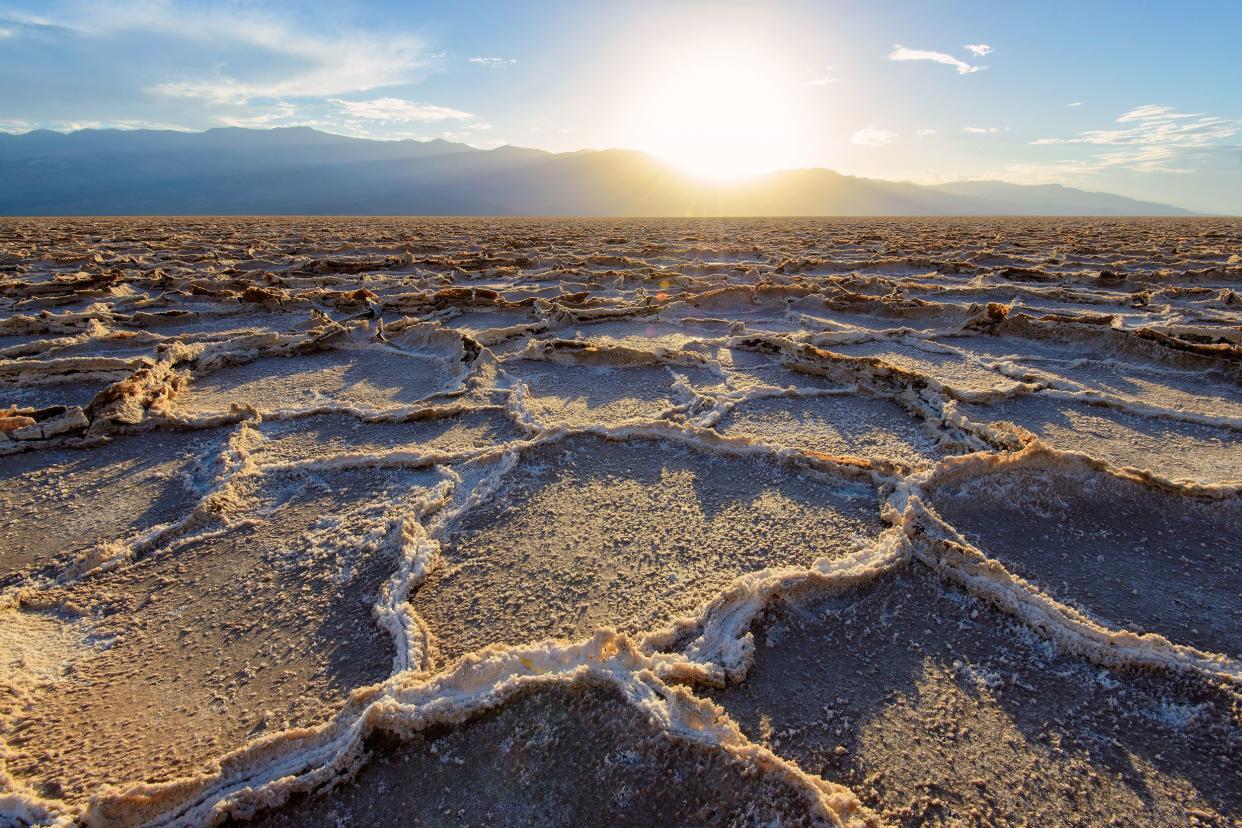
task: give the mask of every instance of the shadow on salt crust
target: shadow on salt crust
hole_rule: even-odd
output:
[[[1141,632],[1156,632],[1175,642],[1238,658],[1242,652],[1242,498],[1203,499],[1162,491],[1086,468],[1014,468],[947,483],[932,492],[932,502],[943,517],[984,552],[1056,598],[1076,606],[1110,626]]]
[[[0,411],[11,407],[41,409],[60,405],[84,407],[89,405],[96,395],[111,385],[113,381],[106,379],[100,380],[84,380],[49,383],[0,383]],[[117,378],[125,376],[123,371]]]
[[[1013,380],[987,368],[969,362],[964,356],[954,353],[939,353],[899,342],[877,341],[854,344],[825,344],[824,349],[846,356],[877,358],[896,367],[935,379],[948,388],[959,392],[972,393],[984,392],[1013,386]]]
[[[601,364],[569,364],[524,360],[518,360],[504,364],[505,372],[528,385],[527,407],[537,420],[546,425],[566,424],[577,426],[595,424],[614,425],[628,420],[653,419],[674,405],[671,387],[674,379],[669,370],[661,366],[644,367]]]
[[[1061,364],[1042,362],[1023,367],[1035,381],[1068,381],[1088,390],[1140,405],[1158,406],[1210,416],[1225,416],[1242,419],[1242,389],[1233,381],[1214,372],[1181,370],[1171,367],[1145,365],[1128,361],[1122,356],[1106,361],[1107,355],[1096,354],[1095,358]]]
[[[539,316],[526,308],[516,310],[508,309],[468,310],[443,319],[442,323],[445,327],[466,334],[482,344],[487,345],[500,342],[512,337],[522,335],[522,326],[537,326],[544,322]]]
[[[0,584],[24,567],[66,562],[97,544],[111,542],[158,525],[175,522],[189,515],[208,485],[225,437],[223,430],[189,432],[159,431],[118,439],[95,448],[33,452],[0,458]]]
[[[1036,394],[1022,396],[988,405],[961,405],[958,410],[968,418],[978,422],[1008,421],[1030,431],[1048,444],[1060,450],[1084,453],[1103,460],[1114,466],[1139,468],[1171,479],[1188,479],[1206,483],[1242,481],[1242,432],[1231,429],[1132,414],[1104,406],[1090,405]]]
[[[726,375],[728,384],[732,389],[745,391],[762,386],[784,389],[792,387],[801,390],[844,390],[847,386],[818,375],[792,369],[776,358],[754,351],[721,348],[707,353],[711,357],[720,361]]]
[[[1235,715],[1240,700],[1234,691],[1211,688],[1198,679],[1148,671],[1107,670],[1066,653],[980,601],[947,586],[918,564],[837,596],[814,591],[776,601],[757,625],[755,664],[744,682],[712,694],[748,735],[810,772],[851,787],[867,805],[895,825],[1108,824],[1163,826],[1178,824],[1227,824],[1242,817],[1242,788],[1238,785],[1242,730]]]
[[[488,409],[441,417],[401,422],[366,422],[347,414],[322,414],[286,420],[268,420],[257,427],[266,439],[250,449],[257,463],[291,462],[348,454],[382,454],[393,451],[416,452],[458,452],[483,449],[514,440],[522,436],[501,409]]]
[[[1010,336],[944,337],[942,344],[966,351],[976,357],[1004,364],[1005,370],[1012,376],[1029,376],[1030,380],[1064,386],[1067,382],[1095,392],[1138,404],[1162,406],[1214,416],[1242,417],[1242,388],[1238,388],[1236,369],[1233,375],[1219,364],[1175,352],[1163,354],[1168,362],[1161,362],[1138,353],[1111,351],[1092,340],[1076,341],[1066,339],[1046,341]],[[1175,362],[1180,357],[1188,362],[1181,367]]]
[[[604,626],[632,632],[654,629],[693,612],[739,575],[771,567],[805,566],[821,556],[840,557],[870,543],[880,530],[877,494],[869,484],[843,480],[817,480],[758,457],[728,457],[660,441],[637,439],[621,442],[577,436],[529,451],[510,474],[493,502],[473,508],[448,529],[442,552],[446,562],[419,590],[412,603],[433,633],[444,664],[492,643],[534,642],[548,638],[581,638]]]
[[[884,457],[910,464],[924,463],[939,457],[943,452],[917,419],[895,402],[852,394],[806,397],[778,397],[745,401],[723,418],[717,429],[726,436],[743,436],[771,444],[830,454],[872,458]]]
[[[71,676],[27,698],[2,722],[8,772],[42,795],[80,801],[105,783],[124,787],[140,781],[163,781],[197,772],[209,762],[260,734],[322,722],[334,713],[351,689],[386,679],[393,666],[393,641],[371,618],[377,591],[398,566],[385,521],[390,505],[437,481],[432,473],[367,471],[265,478],[259,495],[238,516],[261,519],[66,587],[50,589],[37,596],[41,602],[75,607],[92,619],[96,635],[114,639],[107,649],[77,660]]]
[[[661,348],[677,351],[693,343],[701,336],[701,332],[678,325],[640,317],[618,321],[599,322],[578,326],[575,331],[579,338],[601,345],[618,345],[643,350]]]
[[[609,688],[575,685],[529,691],[455,728],[437,728],[402,739],[386,734],[371,737],[367,745],[369,760],[354,778],[323,795],[304,797],[244,824],[282,828],[349,825],[388,826],[427,825],[462,826],[726,825],[814,825],[805,793],[775,771],[762,769],[718,749],[677,740],[655,729],[642,714]]]
[[[174,407],[188,413],[227,412],[232,404],[249,404],[261,411],[305,408],[328,402],[354,403],[380,408],[411,404],[448,389],[453,378],[444,360],[405,355],[394,350],[368,349],[321,351],[299,356],[262,358],[241,365],[225,367],[193,377],[188,388],[175,399]]]
[[[259,331],[278,332],[292,330],[308,322],[310,316],[306,313],[268,313],[256,312],[246,306],[210,312],[191,308],[184,313],[162,313],[136,314],[131,323],[122,318],[117,324],[118,329],[129,328],[151,332],[168,338],[193,337],[205,337],[226,339],[225,334],[238,334],[244,331]]]

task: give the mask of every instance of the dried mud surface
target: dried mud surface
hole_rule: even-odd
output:
[[[17,219],[0,222],[0,825],[804,825],[1239,824],[1242,810],[1242,223],[1228,220],[514,220],[294,219]]]

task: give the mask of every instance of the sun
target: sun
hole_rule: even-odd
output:
[[[636,146],[665,159],[695,175],[717,179],[739,178],[797,165],[804,149],[797,119],[796,84],[781,75],[779,60],[738,45],[717,43],[657,63],[646,77],[630,124]]]

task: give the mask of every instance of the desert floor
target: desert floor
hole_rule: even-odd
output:
[[[185,219],[0,220],[0,824],[355,825],[1239,824],[1242,809],[1242,220],[935,219],[709,220]]]

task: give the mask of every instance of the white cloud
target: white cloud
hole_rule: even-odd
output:
[[[186,81],[168,82],[157,85],[148,90],[162,95],[199,100],[212,104],[229,105],[244,105],[259,94],[255,88],[229,78],[221,78],[213,81]]]
[[[331,132],[375,138],[427,138],[441,129],[469,129],[482,137],[482,120],[470,112],[421,101],[412,92],[392,98],[391,88],[419,83],[440,63],[418,38],[393,29],[360,29],[318,23],[288,11],[289,5],[239,0],[203,3],[192,0],[128,0],[122,3],[83,3],[67,0],[51,19],[18,18],[0,10],[0,28],[13,31],[12,40],[37,36],[49,39],[49,47],[96,56],[133,53],[133,69],[99,79],[132,98],[124,109],[83,99],[74,121],[56,121],[15,110],[2,114],[32,121],[34,126],[56,129],[129,125],[116,119],[140,119],[178,121],[195,128],[227,125],[250,127],[307,126]],[[20,131],[25,123],[8,122],[0,128]],[[111,70],[106,57],[98,57],[103,73]]]
[[[328,126],[324,122],[307,117],[306,108],[286,101],[278,101],[261,107],[253,106],[242,110],[242,114],[227,114],[220,117],[220,121],[227,126],[255,128],[278,126],[304,126],[317,127]]]
[[[1067,104],[1067,108],[1074,108],[1083,106],[1083,102],[1079,101],[1075,101]]]
[[[1178,113],[1172,107],[1155,105],[1144,105],[1136,108],[1118,117],[1117,121],[1122,123],[1140,121],[1176,121],[1203,117],[1201,113],[1191,114]]]
[[[900,134],[873,126],[869,126],[852,133],[851,142],[861,146],[878,147],[891,144]]]
[[[931,51],[910,49],[897,44],[888,55],[888,60],[899,61],[929,61],[952,66],[961,74],[967,74],[981,71],[983,67],[972,65],[945,53]]]
[[[405,35],[378,35],[346,30],[311,31],[268,13],[237,4],[190,6],[163,0],[123,4],[94,4],[82,7],[70,24],[56,23],[82,37],[101,38],[133,33],[166,40],[188,51],[207,49],[249,50],[254,60],[233,60],[223,69],[208,73],[189,72],[152,85],[148,91],[172,97],[182,97],[219,104],[241,104],[255,98],[294,97],[319,97],[372,89],[384,85],[415,82],[423,69],[421,41]]]
[[[343,112],[352,117],[389,122],[436,122],[450,120],[470,120],[476,117],[470,113],[442,106],[414,102],[388,97],[364,101],[352,101],[335,98],[328,99],[332,103],[338,105]]]
[[[1168,106],[1144,105],[1123,114],[1115,120],[1126,127],[1115,129],[1089,130],[1068,138],[1040,138],[1031,142],[1035,145],[1085,145],[1121,148],[1102,152],[1083,162],[1085,169],[1097,170],[1109,167],[1119,167],[1139,172],[1183,173],[1188,169],[1174,165],[1175,159],[1197,150],[1204,150],[1220,146],[1221,142],[1237,134],[1242,127],[1242,122],[1210,115],[1181,113]]]
[[[937,134],[937,130],[928,128],[923,129],[916,130],[916,137],[923,138],[933,136]]]
[[[1009,128],[985,127],[964,126],[963,128],[965,132],[973,134],[996,134],[1006,130]]]
[[[0,38],[9,37],[18,37],[27,35],[57,31],[73,31],[73,27],[57,24],[48,18],[0,8]]]
[[[496,57],[475,56],[468,59],[468,62],[493,68],[498,68],[515,64],[517,59],[512,59]]]
[[[976,57],[983,57],[991,53],[993,50],[991,46],[986,44],[967,44],[963,47]]]

